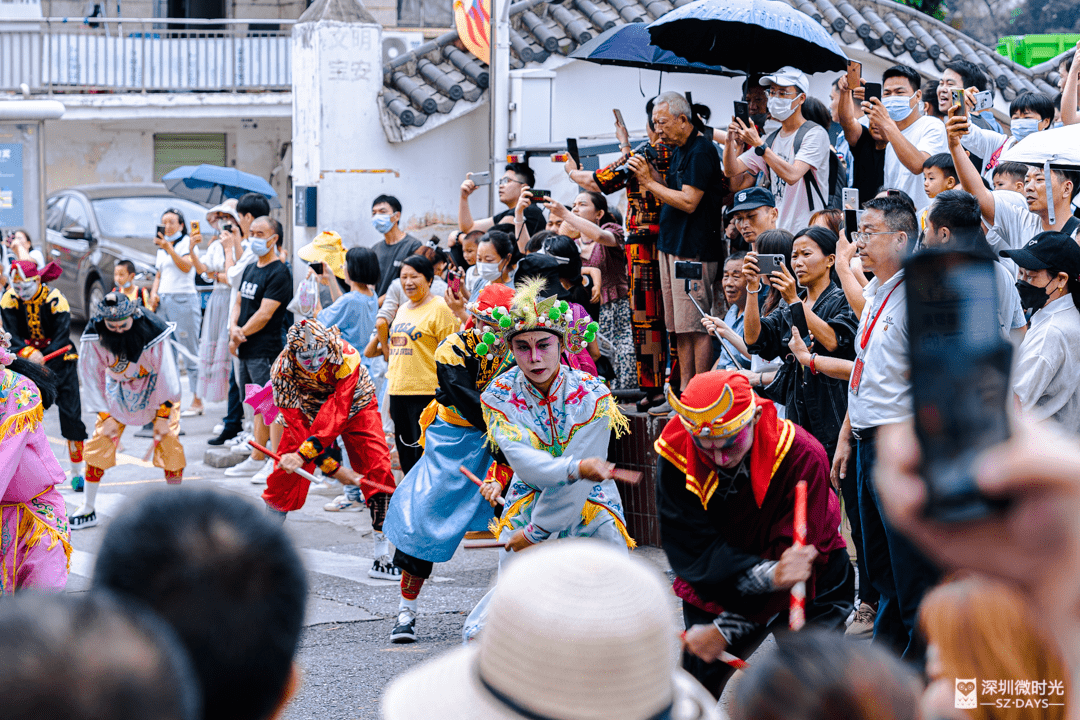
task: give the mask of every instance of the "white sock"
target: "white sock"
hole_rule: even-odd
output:
[[[79,506],[71,516],[76,516],[87,515],[94,511],[96,496],[101,482],[89,482],[85,482],[83,504]]]
[[[80,461],[78,462],[71,462],[71,474],[72,478],[80,476],[85,476],[85,461]]]
[[[376,559],[387,558],[391,557],[391,543],[380,530],[374,533],[375,543],[375,555]]]
[[[417,614],[418,602],[418,598],[408,600],[401,596],[399,604],[399,612],[403,610],[410,610],[413,614]]]

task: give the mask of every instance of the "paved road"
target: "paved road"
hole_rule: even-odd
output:
[[[460,643],[460,632],[466,615],[494,581],[498,558],[495,550],[459,551],[451,561],[434,567],[435,581],[424,586],[417,625],[419,644],[393,647],[387,640],[395,619],[399,596],[398,583],[368,579],[374,549],[368,512],[328,513],[321,507],[338,492],[329,489],[312,492],[303,510],[290,514],[285,527],[302,552],[308,569],[311,593],[299,658],[304,674],[303,686],[285,716],[290,720],[376,719],[378,701],[388,681],[406,669]],[[132,428],[123,437],[118,466],[107,472],[98,495],[99,526],[72,533],[74,553],[68,591],[86,591],[98,547],[111,519],[122,513],[124,504],[149,492],[168,492],[160,470],[141,460],[152,441],[135,437]],[[208,407],[206,415],[182,420],[187,464],[184,486],[212,488],[241,495],[260,505],[261,486],[252,485],[248,478],[225,478],[224,471],[204,465],[202,461],[213,426],[225,412],[224,403]],[[46,429],[64,469],[69,469],[55,408],[46,413]],[[645,548],[637,553],[666,569],[662,551]],[[67,485],[62,490],[69,508],[77,507],[82,498]],[[89,429],[93,417],[84,416]]]

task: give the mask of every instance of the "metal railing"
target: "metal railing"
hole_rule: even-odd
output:
[[[37,19],[0,19],[0,90],[17,90],[24,83],[35,93],[112,91],[131,92],[154,92],[270,90],[291,89],[291,27],[296,20],[263,19],[251,20],[167,18],[45,18]],[[279,30],[260,29],[268,25],[279,25]],[[175,29],[181,23],[186,29]]]

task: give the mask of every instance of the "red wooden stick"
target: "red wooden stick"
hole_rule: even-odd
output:
[[[807,484],[804,479],[797,483],[795,491],[794,529],[794,547],[802,547],[806,545],[807,522]],[[805,581],[801,581],[792,586],[789,616],[789,626],[792,631],[799,631],[805,623],[805,608],[806,586]]]
[[[281,456],[265,447],[252,440],[247,440],[250,446],[274,460],[280,462]],[[321,482],[314,475],[300,468],[293,472],[314,483]],[[378,491],[390,494],[394,494],[394,488],[372,482],[369,479],[368,483]]]
[[[722,651],[718,659],[728,665],[738,670],[744,671],[749,669],[749,664],[744,660],[726,651]],[[681,631],[681,637],[684,648],[686,644],[686,637],[687,631]]]
[[[43,362],[47,362],[50,360],[60,356],[71,350],[73,346],[70,343],[62,348],[51,353],[43,357]]]
[[[470,480],[479,487],[483,487],[484,483],[474,474],[469,470],[463,466],[459,466],[459,470]],[[495,499],[499,504],[505,506],[505,499],[500,496]]]

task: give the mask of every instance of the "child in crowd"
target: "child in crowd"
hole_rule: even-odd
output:
[[[1008,190],[1023,194],[1027,170],[1027,166],[1021,163],[1013,162],[1003,162],[996,166],[993,172],[993,190],[996,191]]]
[[[135,283],[136,269],[134,263],[129,260],[121,260],[114,266],[114,280],[115,286],[112,291],[122,293],[134,302],[152,311],[156,308],[156,304],[152,303],[149,289],[145,287],[137,287]]]
[[[959,186],[959,179],[951,155],[947,153],[938,153],[927,158],[923,165],[924,189],[928,197],[932,200],[941,193]],[[919,213],[920,235],[926,231],[926,218],[929,206]]]

